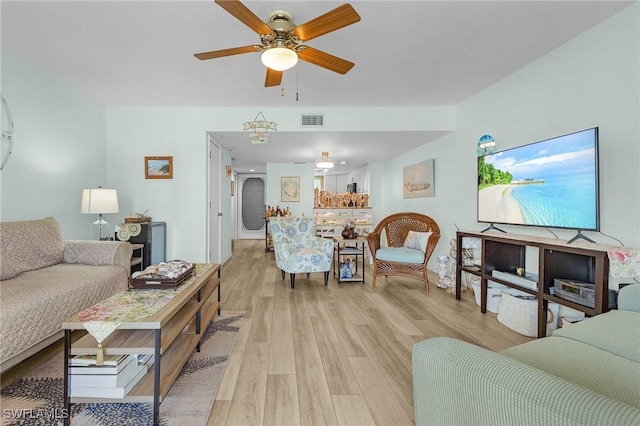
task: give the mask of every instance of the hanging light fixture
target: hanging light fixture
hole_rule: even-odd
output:
[[[269,129],[277,131],[277,123],[267,121],[262,113],[263,112],[259,112],[255,119],[249,122],[245,122],[243,130],[255,130],[249,136],[253,144],[267,144],[269,136],[268,131]]]
[[[334,164],[332,160],[328,157],[329,153],[327,152],[322,152],[322,156],[321,157],[316,163],[316,167],[322,169],[329,169],[333,168]]]
[[[284,71],[291,68],[297,64],[298,60],[298,56],[296,52],[286,47],[274,47],[265,50],[261,56],[261,60],[264,65],[269,68],[276,71]]]

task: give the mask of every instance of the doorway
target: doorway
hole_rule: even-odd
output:
[[[221,180],[220,176],[221,164],[221,153],[220,148],[210,136],[209,139],[209,230],[208,263],[221,263],[221,225],[222,221],[221,196]]]
[[[238,190],[238,208],[237,213],[238,235],[238,239],[265,239],[265,185],[266,175],[262,174],[238,174],[237,180]]]

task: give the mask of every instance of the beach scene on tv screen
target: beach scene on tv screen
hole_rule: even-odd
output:
[[[597,229],[597,167],[595,129],[584,131],[491,154],[478,158],[478,221],[492,223],[515,224],[581,229]]]

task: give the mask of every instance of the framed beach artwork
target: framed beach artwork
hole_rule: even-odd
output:
[[[434,159],[430,159],[419,163],[409,166],[403,168],[403,198],[433,197],[435,193],[434,188]]]
[[[300,177],[281,177],[281,202],[300,202]]]
[[[146,156],[145,159],[145,179],[173,179],[173,156]]]

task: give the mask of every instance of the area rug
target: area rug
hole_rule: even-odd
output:
[[[223,314],[215,318],[203,335],[200,352],[193,353],[160,406],[160,425],[167,426],[205,425],[207,421],[220,383],[244,316],[240,314]],[[0,392],[0,405],[2,409],[2,425],[60,425],[65,414],[63,408],[63,353],[61,351]],[[73,404],[71,410],[72,426],[103,426],[122,425],[141,426],[153,424],[153,405],[148,403],[106,403],[102,404]]]

